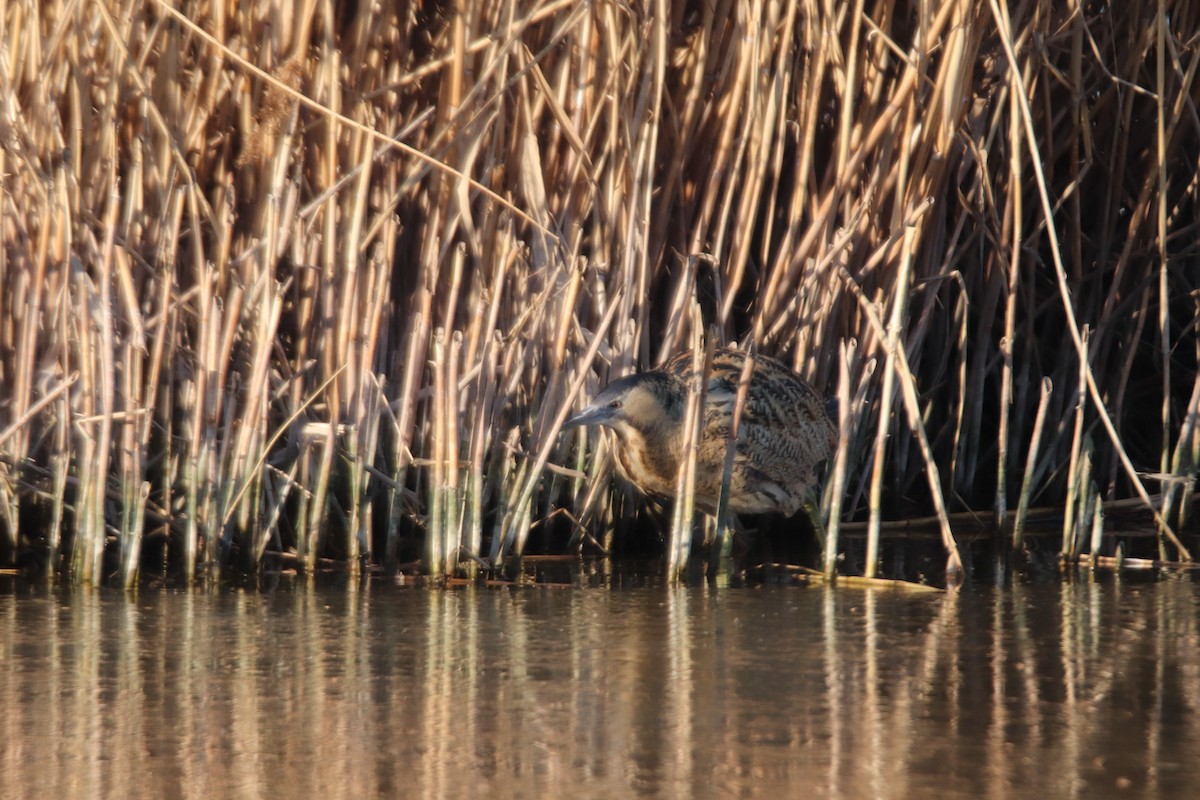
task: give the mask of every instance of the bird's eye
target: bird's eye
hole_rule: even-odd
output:
[[[622,401],[620,399],[616,399],[609,403],[609,408],[616,410],[621,409],[623,405]]]

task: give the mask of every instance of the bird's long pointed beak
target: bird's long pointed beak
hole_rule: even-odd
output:
[[[612,416],[611,409],[606,406],[602,406],[593,404],[586,407],[570,418],[562,425],[563,430],[576,427],[599,424],[605,424]]]

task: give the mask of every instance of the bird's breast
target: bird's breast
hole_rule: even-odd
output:
[[[677,443],[667,441],[651,432],[647,433],[634,429],[622,432],[619,445],[616,449],[617,461],[624,478],[632,483],[645,493],[663,496],[674,495],[679,462],[677,454]]]

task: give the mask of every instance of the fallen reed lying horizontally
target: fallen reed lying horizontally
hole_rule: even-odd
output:
[[[954,563],[953,513],[979,511],[1018,549],[1027,508],[1064,505],[1063,554],[1106,546],[1093,527],[1100,500],[1139,498],[1158,525],[1158,559],[1190,560],[1196,536],[1185,533],[1200,453],[1200,273],[1197,244],[1199,7],[1186,2],[796,3],[443,2],[405,3],[9,2],[0,15],[0,563],[39,563],[85,582],[133,583],[142,569],[214,576],[230,565],[254,571],[272,554],[289,554],[310,571],[325,559],[392,566],[416,557],[428,573],[473,572],[531,547],[610,549],[634,499],[610,490],[611,457],[584,432],[557,435],[565,415],[607,380],[706,341],[752,343],[840,401],[841,446],[827,476],[825,567],[834,570],[840,521],[867,521],[866,576],[877,574],[883,521],[932,512]],[[678,523],[669,546],[675,567],[690,526]]]

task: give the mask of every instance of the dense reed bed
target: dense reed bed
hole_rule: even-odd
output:
[[[1198,209],[1200,6],[1185,2],[708,3],[451,2],[418,4],[17,0],[2,10],[0,64],[0,559],[48,563],[82,581],[132,583],[143,568],[215,575],[230,565],[253,570],[278,553],[311,570],[328,560],[389,566],[414,558],[432,575],[474,570],[525,550],[532,529],[542,550],[611,549],[631,505],[613,485],[604,445],[556,432],[581,392],[689,346],[736,341],[780,357],[840,403],[841,446],[826,483],[827,568],[839,552],[838,521],[867,522],[866,575],[876,574],[882,523],[913,514],[933,514],[955,564],[952,514],[974,510],[1019,549],[1024,515],[1035,505],[1064,507],[1063,554],[1103,550],[1101,503],[1136,497],[1158,525],[1159,558],[1191,560],[1186,529],[1200,447],[1200,269]]]

